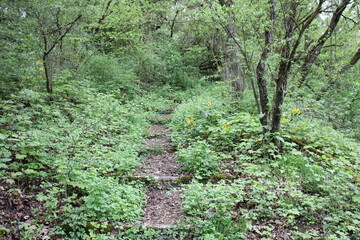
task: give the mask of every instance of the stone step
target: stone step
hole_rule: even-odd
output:
[[[180,227],[183,229],[190,229],[192,228],[191,225],[169,224],[157,224],[148,223],[144,224],[129,224],[123,225],[119,228],[124,229],[136,228],[140,229],[149,228],[156,230],[161,230],[172,229]]]
[[[192,176],[188,175],[173,176],[163,175],[136,175],[129,178],[132,179],[130,180],[145,182],[145,183],[153,181],[153,180],[156,181],[164,183],[165,182],[169,182],[179,184],[186,184],[190,182],[192,178]]]
[[[195,179],[194,176],[188,175],[170,176],[172,175],[135,175],[129,178],[134,181],[139,181],[147,183],[149,183],[152,181],[156,181],[164,183],[166,182],[170,182],[176,184],[187,184],[191,183],[191,181]],[[237,178],[229,174],[225,173],[219,173],[213,175],[207,179],[202,179],[197,181],[204,183],[216,183],[222,180],[228,181],[232,181],[237,179]]]
[[[157,230],[170,229],[178,227],[176,226],[178,225],[162,224],[144,224],[143,227],[150,228]]]

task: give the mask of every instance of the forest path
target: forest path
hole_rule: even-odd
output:
[[[181,171],[181,167],[176,161],[176,157],[175,150],[171,142],[169,135],[171,133],[165,124],[157,123],[152,125],[149,129],[151,136],[147,141],[145,145],[145,149],[146,155],[142,167],[135,172],[135,178],[147,178],[149,183],[148,185],[149,189],[146,195],[147,204],[144,209],[145,213],[144,217],[140,220],[143,226],[158,229],[170,228],[175,225],[179,224],[184,215],[181,209],[181,192],[179,191],[180,187],[176,182],[177,179],[182,176]],[[171,118],[171,114],[160,114],[155,117],[159,122],[163,122]],[[155,182],[155,186],[150,185]]]

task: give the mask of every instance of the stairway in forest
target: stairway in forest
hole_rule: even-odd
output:
[[[180,187],[177,181],[182,175],[180,174],[181,166],[176,162],[174,150],[171,141],[169,137],[170,131],[165,124],[153,124],[149,130],[152,137],[147,140],[145,147],[146,155],[142,167],[135,172],[134,178],[144,180],[150,183],[156,183],[153,187],[149,187],[149,190],[146,195],[147,204],[144,209],[145,214],[141,220],[143,226],[156,229],[161,229],[170,228],[180,223],[184,216],[181,209],[181,196]],[[156,118],[163,121],[170,118],[171,114],[159,114]]]

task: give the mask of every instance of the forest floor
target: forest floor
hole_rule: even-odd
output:
[[[152,125],[149,129],[151,136],[147,141],[145,147],[147,151],[142,167],[136,171],[135,176],[138,178],[142,178],[153,179],[159,183],[156,187],[149,189],[146,196],[147,205],[144,207],[145,215],[141,220],[143,226],[158,229],[168,228],[179,223],[185,217],[181,209],[181,193],[179,190],[180,186],[175,183],[178,178],[182,176],[181,167],[176,161],[176,155],[169,136],[171,133],[165,124],[156,124],[158,123]],[[171,115],[169,114],[159,114],[155,119],[162,120],[170,119]]]

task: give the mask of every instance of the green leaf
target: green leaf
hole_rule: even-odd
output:
[[[16,154],[16,158],[20,160],[27,158],[26,157],[26,155],[20,154]]]
[[[0,164],[0,169],[4,169],[8,168],[8,165],[1,163]]]
[[[360,195],[358,194],[359,195],[354,195],[352,198],[353,201],[357,203],[360,203]]]
[[[2,158],[1,160],[0,158],[0,162],[9,162],[13,160],[10,158]]]
[[[38,172],[32,169],[26,169],[24,172],[24,173],[29,175],[31,174],[35,174]]]
[[[1,133],[0,134],[0,140],[4,140],[8,137],[7,136]]]
[[[6,179],[6,182],[10,184],[15,184],[15,180],[13,179]]]

